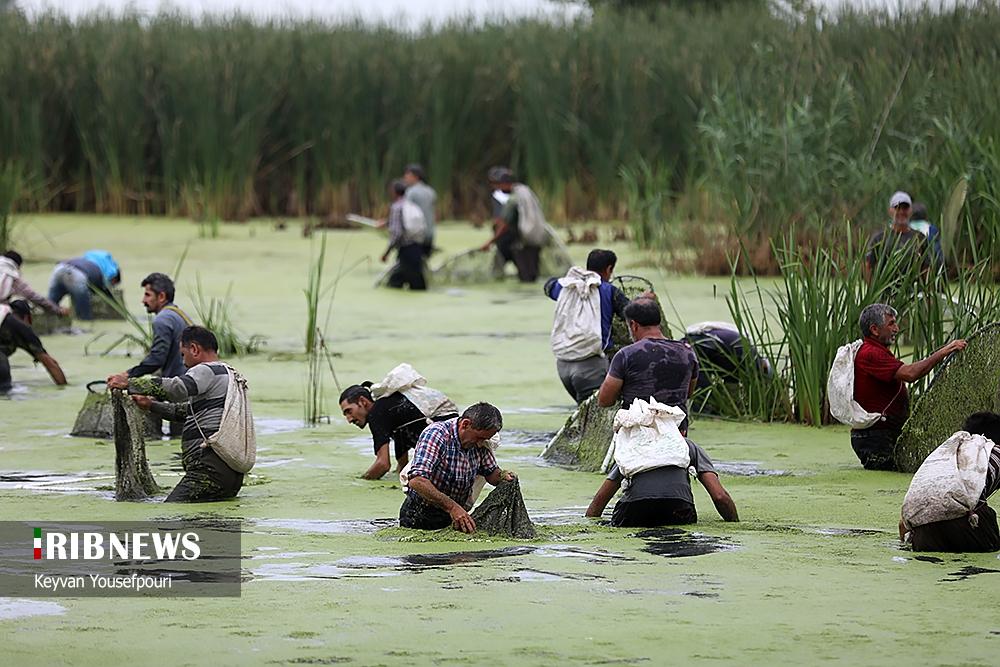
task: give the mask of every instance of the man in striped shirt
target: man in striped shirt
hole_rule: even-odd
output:
[[[173,421],[183,421],[182,444],[182,464],[186,474],[167,497],[165,502],[200,502],[222,500],[235,497],[242,486],[243,474],[231,469],[205,442],[206,438],[219,430],[229,386],[229,376],[226,365],[219,360],[217,339],[211,331],[199,326],[187,326],[180,335],[180,351],[188,372],[178,377],[153,377],[145,380],[162,389],[167,401],[158,401],[142,393],[143,389],[136,379],[124,380],[118,375],[108,380],[111,388],[128,389],[138,407]]]
[[[968,433],[981,435],[994,443],[988,462],[984,488],[977,506],[968,515],[914,527],[910,531],[911,544],[914,551],[965,552],[992,552],[1000,550],[1000,529],[998,525],[996,512],[987,504],[987,499],[1000,488],[1000,415],[989,412],[978,412],[968,417],[962,429]],[[906,529],[901,519],[900,524],[900,537],[904,540]]]
[[[467,408],[461,416],[429,425],[422,433],[417,443],[408,477],[407,497],[400,509],[400,527],[434,530],[450,526],[467,534],[476,530],[475,522],[467,511],[471,508],[470,498],[477,475],[481,475],[492,485],[497,485],[500,481],[513,479],[513,473],[501,471],[487,442],[502,429],[502,415],[497,408],[487,403],[481,402]]]

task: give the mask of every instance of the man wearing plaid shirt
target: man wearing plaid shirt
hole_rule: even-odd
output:
[[[494,486],[504,479],[513,479],[513,473],[501,471],[487,442],[502,428],[502,416],[497,408],[482,401],[470,407],[459,417],[429,425],[422,433],[417,443],[408,477],[407,497],[400,509],[400,523],[402,527],[433,530],[444,528],[451,525],[464,533],[475,532],[475,523],[466,508],[477,475],[481,475]]]

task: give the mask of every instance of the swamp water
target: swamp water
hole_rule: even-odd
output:
[[[788,472],[781,476],[721,473],[744,522],[722,523],[703,489],[694,490],[700,521],[688,531],[647,536],[581,518],[601,475],[536,464],[543,445],[500,447],[499,464],[518,473],[524,502],[543,539],[523,541],[484,537],[421,541],[389,535],[402,497],[397,480],[369,482],[357,478],[371,460],[371,448],[347,444],[364,433],[338,419],[334,382],[327,383],[327,412],[334,422],[311,429],[274,428],[258,436],[263,456],[285,463],[254,471],[263,481],[245,486],[235,501],[191,506],[113,502],[114,446],[110,441],[67,437],[80,406],[84,382],[135,365],[138,355],[82,356],[85,336],[51,336],[44,341],[74,385],[59,390],[20,353],[11,358],[15,381],[26,389],[20,400],[0,402],[0,480],[0,519],[68,521],[201,517],[243,518],[241,599],[49,599],[57,606],[1,602],[0,633],[6,663],[21,665],[134,665],[137,651],[190,664],[497,664],[716,663],[805,665],[825,661],[871,665],[911,662],[994,665],[1000,646],[1000,622],[995,614],[967,614],[1000,584],[997,554],[935,556],[942,562],[920,560],[898,547],[894,532],[908,475],[862,471],[851,451],[847,429],[694,421],[690,434],[717,461],[752,462],[755,470]],[[442,289],[416,295],[370,290],[385,239],[365,230],[329,233],[328,275],[366,255],[375,260],[348,273],[339,286],[326,337],[341,384],[379,377],[399,361],[409,361],[460,405],[488,399],[504,409],[506,431],[555,433],[572,411],[547,346],[553,304],[534,286],[466,287],[459,296]],[[234,317],[242,331],[269,337],[264,353],[232,361],[249,379],[256,414],[288,425],[302,420],[304,304],[299,301],[311,248],[294,227],[279,233],[267,222],[222,227],[220,240],[202,240],[191,222],[71,217],[38,217],[21,227],[20,250],[47,263],[26,263],[28,281],[44,286],[53,262],[98,242],[112,248],[124,269],[126,303],[141,314],[136,276],[170,268],[191,241],[178,291],[178,305],[188,306],[196,269],[208,296],[221,297],[232,280]],[[610,245],[620,256],[619,272],[649,275],[689,322],[724,318],[725,302],[713,297],[713,280],[651,275],[628,246]],[[178,482],[177,441],[146,441],[146,455],[160,485],[168,489]],[[482,234],[445,223],[438,241],[451,253],[482,243]],[[727,547],[680,558],[648,551],[682,547],[689,537]],[[95,332],[124,333],[122,323],[96,322]],[[574,246],[574,260],[581,263],[589,247]],[[477,557],[472,552],[502,552],[501,557]],[[962,617],[959,629],[942,621]],[[261,266],[284,267],[264,275]]]

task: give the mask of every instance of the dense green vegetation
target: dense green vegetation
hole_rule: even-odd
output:
[[[756,270],[778,270],[769,239],[793,225],[799,242],[846,236],[845,219],[860,219],[859,234],[882,222],[887,194],[900,187],[927,201],[936,221],[956,183],[968,180],[968,199],[948,231],[955,234],[952,260],[969,262],[1000,249],[1000,108],[992,101],[1000,76],[997,66],[1000,7],[988,2],[939,12],[919,8],[895,17],[876,12],[846,12],[832,19],[808,10],[754,10],[754,3],[737,3],[713,13],[668,6],[655,13],[602,11],[567,25],[526,20],[500,24],[457,23],[413,34],[359,24],[257,23],[238,18],[196,21],[171,14],[150,18],[93,16],[75,23],[52,15],[33,20],[12,12],[0,16],[0,164],[41,185],[19,195],[21,207],[58,210],[182,214],[210,221],[263,214],[324,215],[377,208],[384,201],[384,183],[409,161],[422,160],[448,214],[485,215],[483,175],[490,164],[509,163],[542,194],[551,218],[631,217],[643,243],[669,251],[671,260],[704,271],[723,272],[741,239]]]

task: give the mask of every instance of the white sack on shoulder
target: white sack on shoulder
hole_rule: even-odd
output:
[[[903,501],[902,516],[905,526],[911,528],[935,522],[958,518],[967,514],[978,506],[980,497],[984,489],[989,459],[994,443],[981,435],[958,431],[936,449],[928,456],[914,475]]]
[[[551,348],[555,357],[562,361],[576,361],[602,355],[602,336],[600,290],[602,279],[598,273],[573,266],[565,277],[559,279],[561,290],[558,296],[550,338]]]
[[[614,421],[615,432],[612,443],[613,457],[621,473],[627,478],[644,471],[667,466],[672,466],[687,469],[690,463],[690,451],[686,440],[678,429],[686,414],[679,408],[662,404],[651,397],[649,402],[639,399],[634,400],[629,409],[621,409],[616,413]]]
[[[854,400],[855,370],[855,359],[863,341],[857,340],[838,349],[828,377],[827,392],[831,414],[838,421],[855,429],[864,429],[870,427],[882,418],[881,414],[868,412]]]

